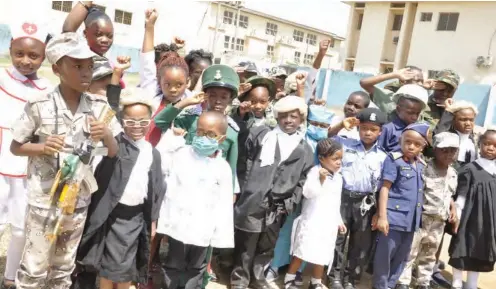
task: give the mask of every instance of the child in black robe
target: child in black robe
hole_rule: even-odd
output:
[[[462,281],[463,271],[468,271],[467,284],[466,289],[476,289],[479,272],[493,272],[496,259],[496,162],[496,128],[487,130],[480,138],[479,143],[481,157],[475,161],[462,167],[459,172],[456,203],[460,222],[455,228],[455,234],[452,239],[449,250],[450,258],[449,263],[453,268],[453,279],[452,288],[462,289]]]

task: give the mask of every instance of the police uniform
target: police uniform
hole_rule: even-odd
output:
[[[46,155],[33,156],[28,158],[28,209],[26,219],[26,241],[20,267],[17,273],[16,282],[17,288],[42,288],[45,283],[51,288],[68,288],[71,283],[70,276],[75,267],[76,252],[83,230],[91,195],[97,188],[96,182],[92,172],[92,168],[88,166],[83,169],[84,178],[80,189],[74,214],[64,220],[62,224],[62,232],[52,246],[46,235],[52,233],[57,219],[50,195],[50,190],[55,178],[57,171],[65,157],[72,153],[74,148],[87,138],[88,133],[87,124],[89,116],[98,118],[104,107],[108,106],[107,102],[101,98],[83,93],[76,113],[72,115],[58,87],[53,91],[29,100],[26,105],[24,112],[19,118],[13,127],[12,132],[14,141],[21,144],[32,142],[44,143],[49,135],[61,135],[65,136],[64,152],[59,153],[59,157]],[[46,51],[47,59],[53,64],[64,56],[81,59],[91,58],[94,54],[86,44],[86,40],[74,33],[64,33],[52,39],[47,46]],[[115,136],[122,130],[114,117],[112,125],[112,131]]]
[[[359,281],[364,267],[367,263],[371,245],[371,218],[375,210],[375,195],[379,188],[382,167],[387,155],[377,143],[367,151],[360,140],[346,138],[338,136],[333,138],[342,144],[344,152],[341,171],[343,178],[343,187],[341,201],[341,215],[344,223],[348,230],[348,234],[338,236],[336,242],[336,250],[330,278],[334,280],[331,287],[337,287],[341,285],[341,274],[344,269],[344,284],[349,288]],[[381,127],[386,121],[386,115],[376,108],[364,108],[357,117],[361,123],[371,123]],[[345,254],[346,242],[349,233],[349,242],[347,258]],[[348,264],[343,263],[346,258]]]
[[[419,229],[420,225],[422,209],[424,184],[422,176],[426,164],[419,156],[414,163],[407,162],[400,151],[389,154],[384,163],[382,174],[383,181],[388,181],[392,183],[388,196],[387,207],[387,219],[389,223],[389,232],[387,236],[383,233],[379,233],[374,260],[373,288],[378,289],[394,288],[402,272],[409,254],[415,231]],[[426,138],[428,133],[429,125],[422,123],[417,123],[408,126],[405,130],[414,130]]]
[[[422,218],[422,227],[415,234],[408,262],[398,282],[408,288],[411,282],[412,268],[416,262],[418,265],[417,286],[425,286],[420,288],[429,288],[431,277],[436,260],[436,253],[443,237],[445,222],[449,217],[450,205],[452,198],[456,191],[457,183],[457,172],[451,165],[444,176],[435,168],[435,162],[431,160],[424,171],[424,200]],[[459,146],[459,139],[458,135],[446,132],[434,136],[434,148],[447,148],[451,147],[456,148]]]

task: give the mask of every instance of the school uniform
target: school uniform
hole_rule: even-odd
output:
[[[202,157],[190,145],[185,145],[182,137],[174,136],[172,131],[167,131],[158,146],[163,158],[162,168],[165,175],[168,189],[160,211],[160,215],[157,225],[157,233],[168,235],[169,251],[164,263],[166,288],[173,289],[183,286],[188,289],[202,287],[203,277],[207,264],[207,252],[209,247],[222,248],[234,248],[234,234],[232,196],[233,192],[232,181],[232,172],[227,162],[221,157]]]
[[[95,174],[99,189],[92,196],[88,212],[88,216],[76,259],[78,266],[77,275],[74,288],[94,288],[97,275],[117,283],[130,282],[146,283],[147,279],[150,241],[151,223],[157,220],[166,189],[162,171],[160,154],[144,139],[134,141],[122,133],[116,137],[120,150],[115,158],[104,158],[97,168]]]
[[[150,128],[146,136],[146,140],[150,142],[154,146],[156,146],[160,140],[162,135],[161,129],[155,124],[154,117],[159,113],[166,108],[166,101],[160,86],[157,76],[157,66],[155,63],[155,51],[148,52],[141,52],[140,57],[141,63],[139,72],[140,76],[140,82],[139,87],[147,91],[153,99],[154,106],[156,110],[152,112],[152,123],[150,124]],[[201,113],[202,109],[200,105],[186,108],[185,112],[198,115]],[[179,100],[193,96],[193,92],[187,89],[186,90]]]
[[[379,189],[379,184],[381,177],[381,170],[387,155],[377,143],[372,148],[367,151],[360,140],[349,139],[340,136],[333,138],[342,144],[344,152],[341,173],[343,177],[343,188],[341,200],[341,214],[344,224],[348,229],[348,233],[343,235],[338,235],[336,242],[336,252],[331,273],[331,278],[338,281],[343,271],[344,278],[343,283],[349,283],[353,284],[359,281],[364,267],[367,263],[370,250],[372,243],[371,218],[375,210],[375,205],[367,210],[363,209],[363,202],[371,202],[375,203],[376,194]],[[345,248],[348,235],[351,242],[348,247],[348,257],[345,256]],[[348,264],[343,262],[348,259]]]
[[[396,152],[388,155],[384,163],[382,174],[383,179],[392,183],[387,204],[387,217],[389,224],[389,233],[386,237],[383,233],[379,233],[374,260],[373,288],[378,289],[394,288],[403,270],[410,251],[415,231],[419,230],[422,210],[424,185],[422,175],[426,164],[420,157],[413,164],[405,161],[401,152]]]
[[[303,138],[303,135],[299,132],[289,135],[284,133],[278,126],[272,131],[266,127],[260,127],[251,131],[246,143],[248,175],[239,198],[235,206],[235,249],[234,268],[231,274],[231,286],[238,288],[247,288],[252,280],[256,286],[261,287],[267,286],[264,274],[265,269],[271,261],[279,231],[286,215],[292,213],[301,200],[302,190],[308,171],[313,167],[314,161],[312,150]],[[291,101],[292,97],[286,101]]]

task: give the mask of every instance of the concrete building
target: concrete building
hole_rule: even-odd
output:
[[[418,66],[426,71],[427,76],[433,76],[439,70],[450,68],[458,72],[464,82],[492,84],[496,82],[496,68],[493,64],[493,56],[496,51],[495,37],[496,33],[496,2],[470,1],[453,2],[437,1],[411,2],[384,1],[378,2],[364,2],[346,1],[351,7],[350,12],[345,53],[345,70],[372,73],[384,73],[410,65]]]
[[[307,26],[242,7],[238,7],[228,2],[210,2],[207,39],[209,50],[214,51],[216,56],[221,58],[223,62],[231,63],[243,59],[250,59],[256,62],[263,62],[275,65],[287,64],[302,65],[311,65],[318,50],[319,42],[324,39],[331,39],[331,45],[323,61],[322,66],[328,68],[334,68],[338,69],[342,67],[340,56],[341,44],[344,38],[329,32]],[[239,19],[236,18],[239,13]]]
[[[139,52],[141,48],[144,31],[144,13],[147,8],[157,8],[159,15],[156,26],[155,43],[170,43],[174,36],[179,36],[186,41],[185,51],[201,48],[209,51],[213,51],[217,62],[232,64],[241,60],[252,60],[262,67],[287,64],[311,65],[317,52],[320,39],[333,39],[333,43],[324,60],[322,66],[332,68],[341,68],[340,51],[343,38],[331,33],[289,21],[246,8],[238,8],[238,2],[174,1],[132,1],[98,0],[93,2],[114,21],[114,44],[108,56],[126,55],[131,56],[133,65],[130,71],[137,71],[139,64]],[[40,1],[18,0],[16,1],[6,1],[0,11],[0,53],[7,53],[10,42],[9,26],[21,20],[30,20],[46,27],[50,33],[59,33],[65,18],[77,1]],[[20,7],[30,7],[24,10],[20,14]],[[237,21],[238,11],[241,16]]]

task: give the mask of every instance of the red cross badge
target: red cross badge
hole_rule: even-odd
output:
[[[28,23],[24,23],[22,26],[23,31],[27,34],[30,35],[32,35],[36,33],[37,31],[37,26],[34,24]]]

